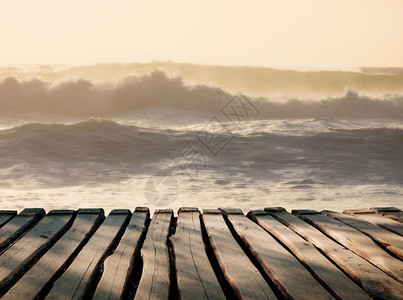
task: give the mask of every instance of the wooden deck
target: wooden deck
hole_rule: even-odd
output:
[[[134,212],[123,209],[114,210],[105,218],[103,209],[54,210],[47,213],[42,209],[28,208],[18,214],[14,211],[0,211],[0,296],[4,299],[190,299],[403,299],[403,213],[400,209],[384,207],[346,211],[342,213],[330,211],[298,210],[287,212],[284,208],[274,207],[250,211],[246,216],[240,209],[209,209],[201,212],[196,208],[181,208],[176,218],[171,210],[156,210],[152,217],[147,208],[138,207]]]

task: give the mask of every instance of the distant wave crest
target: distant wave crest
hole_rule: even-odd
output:
[[[156,62],[146,63],[110,64],[102,64],[70,67],[44,65],[20,66],[0,68],[0,80],[9,77],[15,77],[25,81],[31,78],[41,78],[46,81],[56,83],[68,80],[87,79],[94,83],[117,82],[131,75],[135,74],[140,76],[149,74],[155,70],[160,70],[170,75],[180,75],[186,83],[195,84],[203,83],[217,86],[232,93],[241,92],[250,95],[260,96],[285,95],[293,97],[316,97],[339,96],[348,88],[367,94],[376,95],[391,92],[403,93],[403,68],[367,68],[344,70],[315,70],[308,71],[284,70],[262,67],[240,66],[219,66],[169,62]]]
[[[25,81],[20,81],[12,77],[7,78],[0,82],[0,116],[29,115],[35,114],[74,117],[101,117],[105,118],[130,114],[146,108],[162,108],[181,109],[198,112],[217,112],[234,96],[220,88],[203,84],[193,85],[185,84],[181,77],[170,77],[161,71],[155,71],[147,75],[139,76],[130,76],[116,83],[95,84],[90,81],[83,79],[62,82],[54,84],[38,79],[32,79]],[[313,118],[317,117],[334,118],[370,118],[403,119],[403,94],[387,94],[382,97],[372,97],[361,95],[357,91],[349,90],[341,97],[330,97],[319,100],[305,100],[297,98],[278,100],[260,97],[251,99],[261,112],[260,117],[264,119],[299,118]]]

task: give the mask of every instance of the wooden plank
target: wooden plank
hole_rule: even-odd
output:
[[[98,300],[125,299],[127,294],[126,288],[127,288],[129,278],[135,267],[133,259],[135,254],[140,252],[139,246],[146,232],[146,226],[149,222],[149,209],[137,208],[136,209],[133,214],[122,238],[118,246],[112,255],[106,258],[104,264],[103,273],[93,298]]]
[[[377,213],[389,218],[393,219],[399,222],[403,223],[403,211],[398,208],[394,207],[372,207],[369,209],[374,210],[377,212]]]
[[[286,246],[299,260],[331,293],[336,299],[372,299],[370,296],[344,274],[332,263],[324,256],[311,244],[304,239],[289,228],[281,223],[273,217],[261,210],[256,210],[248,213],[249,217],[256,222]]]
[[[20,213],[4,225],[0,230],[0,252],[4,251],[8,247],[34,225],[46,214],[44,209],[40,208],[26,208]]]
[[[170,238],[174,249],[176,265],[177,281],[180,297],[180,299],[190,299],[194,300],[201,299],[226,299],[207,256],[202,236],[200,220],[200,211],[196,208],[181,208],[178,213],[178,221],[175,235]]]
[[[346,214],[354,215],[369,222],[382,227],[395,233],[401,236],[403,236],[403,225],[399,222],[380,215],[375,212],[377,211],[366,209],[359,209],[355,210],[346,210],[342,212]]]
[[[77,215],[72,226],[43,257],[11,288],[3,298],[4,300],[23,299],[33,299],[39,295],[50,284],[56,273],[61,271],[68,260],[77,255],[77,254],[95,231],[104,218],[104,213],[103,209],[93,209],[93,211],[83,210],[78,210]]]
[[[343,270],[358,284],[369,294],[373,297],[385,299],[403,299],[403,294],[402,285],[382,271],[364,259],[342,246],[328,238],[315,228],[297,217],[283,210],[279,210],[271,211],[269,207],[264,210],[270,214],[321,250],[324,254]]]
[[[41,220],[26,234],[3,253],[0,257],[0,291],[5,292],[9,286],[22,276],[24,271],[25,271],[51,247],[63,234],[70,225],[73,218],[74,211],[65,211],[61,214],[57,211],[52,211]]]
[[[56,280],[46,299],[81,299],[86,298],[89,291],[97,276],[100,265],[105,257],[110,253],[122,234],[126,224],[130,216],[130,210],[113,210],[101,225],[64,273]]]
[[[16,216],[17,212],[13,210],[0,210],[0,228],[15,216]]]
[[[246,247],[260,264],[268,276],[285,298],[294,299],[307,299],[315,295],[315,299],[334,299],[326,290],[305,268],[302,264],[261,227],[246,217],[241,211],[229,210],[223,209],[232,227]],[[292,270],[292,277],[288,272]]]
[[[398,216],[403,216],[403,211],[400,209],[396,207],[372,207],[369,209],[374,210],[379,213],[386,214],[388,214]]]
[[[381,227],[375,225],[364,220],[354,217],[354,216],[331,211],[322,211],[322,213],[327,215],[355,228],[365,234],[371,238],[375,241],[382,245],[389,251],[394,254],[398,257],[403,260],[403,239],[397,235]]]
[[[233,236],[225,222],[220,210],[204,210],[202,218],[205,226],[210,244],[225,277],[238,299],[278,299],[258,270],[248,258]]]
[[[143,260],[143,270],[140,282],[134,299],[168,299],[170,287],[170,266],[169,251],[167,241],[173,216],[172,210],[156,210],[147,233],[146,238],[141,253]]]
[[[403,283],[403,262],[391,256],[377,245],[373,240],[356,229],[341,222],[315,211],[315,213],[305,214],[304,211],[297,210],[293,210],[292,213],[315,227],[325,234],[329,236],[353,252],[372,263],[389,275],[397,280],[401,283]]]

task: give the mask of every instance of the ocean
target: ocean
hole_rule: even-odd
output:
[[[280,206],[290,209],[300,208],[341,210],[377,206],[401,206],[403,193],[403,72],[396,68],[384,69],[366,68],[355,70],[328,71],[324,70],[308,71],[277,70],[264,68],[202,66],[167,62],[163,63],[64,67],[60,66],[9,66],[0,68],[0,204],[2,209],[21,209],[25,207],[42,207],[48,210],[57,208],[102,207],[107,210],[140,206],[177,209],[184,206],[201,208],[238,207],[245,211],[272,206]]]

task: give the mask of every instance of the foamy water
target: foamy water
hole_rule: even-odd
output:
[[[382,96],[348,90],[341,95],[309,99],[265,97],[242,98],[250,110],[241,109],[234,95],[219,88],[208,85],[190,85],[175,77],[170,77],[159,71],[143,76],[132,76],[113,84],[92,84],[88,79],[58,83],[47,83],[41,79],[24,81],[8,78],[0,82],[0,208],[43,207],[47,209],[58,208],[103,207],[107,210],[140,206],[178,208],[182,206],[213,207],[239,207],[245,210],[274,206],[283,206],[287,208],[342,209],[376,206],[401,206],[403,190],[403,97],[393,88]]]

